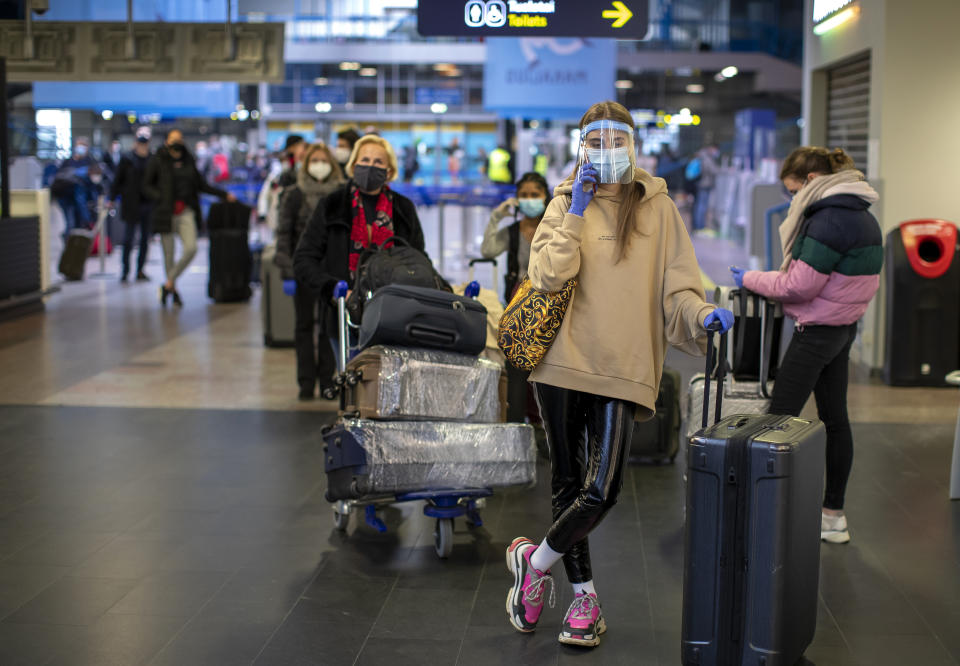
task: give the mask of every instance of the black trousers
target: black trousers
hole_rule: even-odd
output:
[[[306,285],[298,281],[294,298],[295,310],[295,348],[297,360],[297,381],[301,389],[312,390],[319,382],[320,390],[333,385],[333,377],[336,371],[336,361],[326,328],[325,306],[312,295]]]
[[[601,521],[616,502],[623,483],[624,469],[633,430],[634,403],[536,383],[534,388],[551,454],[553,523],[547,532],[546,541],[553,550],[564,554],[563,561],[569,581],[575,584],[592,580],[588,535]]]
[[[813,391],[815,397],[818,414],[826,429],[826,486],[823,506],[828,509],[843,510],[845,492],[853,461],[853,441],[847,409],[847,401],[849,353],[857,332],[856,323],[844,326],[806,326],[796,330],[778,371],[770,408],[771,414],[798,415]]]
[[[130,259],[136,233],[139,231],[139,239],[137,263],[137,274],[142,273],[146,262],[151,234],[151,207],[139,207],[137,219],[131,220],[124,220],[125,228],[122,255],[122,275],[126,278],[130,273]]]

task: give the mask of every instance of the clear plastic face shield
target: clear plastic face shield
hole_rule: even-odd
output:
[[[580,153],[578,158],[577,169],[587,162],[594,164],[601,184],[626,184],[633,181],[636,164],[634,133],[634,128],[623,122],[603,119],[589,123],[580,132]]]

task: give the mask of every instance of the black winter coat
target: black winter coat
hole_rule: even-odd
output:
[[[148,163],[143,185],[143,193],[157,204],[153,216],[153,231],[160,233],[170,233],[172,229],[172,220],[174,208],[174,160],[165,145],[154,154]],[[183,160],[187,163],[187,168],[192,169],[194,189],[185,202],[187,206],[193,209],[198,227],[201,225],[202,219],[198,193],[203,192],[225,199],[228,192],[208,184],[197,169],[194,157],[184,150]]]
[[[139,221],[141,205],[151,203],[142,190],[147,166],[152,156],[142,157],[132,152],[123,154],[116,166],[114,179],[111,185],[110,200],[115,200],[117,196],[121,197],[120,217],[126,222],[135,223]]]
[[[325,304],[331,301],[336,283],[341,280],[350,282],[349,265],[350,238],[353,221],[353,212],[350,197],[351,181],[333,192],[321,201],[301,237],[294,254],[294,269],[297,281],[306,285],[315,296]],[[406,240],[412,247],[424,252],[424,237],[415,206],[409,199],[388,189],[388,196],[392,197],[394,235]]]

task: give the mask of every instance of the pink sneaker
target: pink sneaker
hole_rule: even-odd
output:
[[[606,626],[596,594],[577,594],[566,614],[559,636],[559,642],[568,644],[593,647],[599,645],[600,640],[599,636],[606,631]]]
[[[530,563],[530,556],[538,547],[528,539],[521,537],[514,540],[508,548],[506,554],[507,569],[514,575],[514,585],[510,588],[506,601],[506,608],[509,619],[514,628],[522,632],[533,632],[543,609],[544,584],[549,583],[551,587],[550,606],[554,607],[555,599],[552,576],[549,572],[539,572]]]

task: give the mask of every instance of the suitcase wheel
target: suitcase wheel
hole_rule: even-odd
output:
[[[435,540],[435,549],[439,558],[444,559],[448,558],[452,551],[453,543],[453,518],[437,518],[434,534]]]
[[[344,502],[337,502],[333,508],[333,521],[335,529],[341,532],[345,532],[348,526],[350,517],[349,508],[344,508]]]

